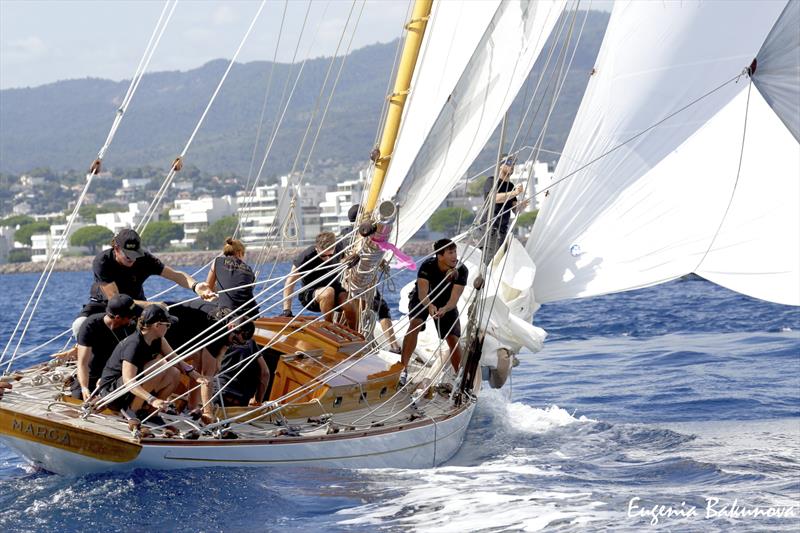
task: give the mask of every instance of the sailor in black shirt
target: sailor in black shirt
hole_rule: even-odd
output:
[[[464,264],[459,265],[456,245],[449,239],[441,239],[434,243],[435,256],[424,261],[418,271],[416,285],[409,300],[409,326],[403,341],[401,361],[406,369],[417,343],[418,332],[425,329],[425,322],[428,316],[433,317],[440,339],[446,340],[451,352],[451,364],[457,372],[462,358],[459,342],[461,332],[457,304],[467,282],[468,270]],[[401,378],[401,385],[405,385],[405,370]]]
[[[82,309],[80,315],[73,323],[73,332],[76,337],[82,322],[89,315],[104,311],[109,298],[117,294],[126,294],[134,299],[142,307],[147,303],[143,288],[146,279],[155,274],[170,280],[183,287],[191,290],[206,300],[215,299],[216,295],[205,282],[198,282],[190,275],[180,271],[173,270],[143,248],[138,233],[131,229],[123,229],[112,239],[112,247],[98,254],[93,261],[94,282],[90,291],[90,300]]]
[[[173,351],[164,337],[168,329],[178,321],[159,305],[153,304],[145,308],[139,320],[138,331],[125,339],[117,345],[105,366],[98,384],[99,395],[103,397],[135,380],[145,369],[166,363],[165,357]],[[158,411],[167,407],[167,400],[179,383],[181,371],[197,382],[205,385],[209,381],[191,367],[181,362],[153,376],[112,402],[111,406],[120,410],[129,408],[135,412],[147,403]]]
[[[333,310],[338,306],[342,306],[348,324],[351,328],[356,329],[356,309],[353,302],[348,302],[348,294],[339,281],[339,274],[336,270],[340,263],[334,256],[334,250],[336,238],[332,232],[322,232],[317,236],[315,245],[305,249],[294,260],[291,272],[287,278],[284,287],[283,316],[292,317],[291,302],[297,281],[302,281],[303,289],[298,295],[301,304],[309,310],[323,313],[328,321],[333,321]]]
[[[207,279],[207,283],[210,288],[219,290],[218,297],[219,306],[230,309],[240,315],[257,316],[259,312],[253,293],[253,284],[255,280],[255,276],[250,266],[244,263],[245,247],[240,240],[229,237],[225,242],[223,249],[223,256],[215,258],[210,268]]]
[[[136,329],[130,323],[138,314],[140,310],[131,297],[123,294],[118,294],[110,299],[106,308],[106,312],[92,315],[82,324],[77,338],[77,378],[73,380],[71,389],[72,397],[79,399],[88,400],[92,395],[107,361],[118,344]]]
[[[488,177],[484,185],[484,194],[488,200],[493,194],[493,201],[489,200],[491,207],[489,214],[490,219],[489,226],[489,245],[484,256],[488,259],[493,257],[506,238],[510,224],[511,211],[516,213],[519,208],[527,205],[527,200],[518,204],[518,198],[523,192],[523,184],[515,185],[509,180],[513,173],[515,162],[515,158],[503,156],[499,169],[499,177],[496,182],[493,176]]]

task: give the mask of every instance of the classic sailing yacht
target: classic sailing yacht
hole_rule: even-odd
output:
[[[461,312],[467,358],[454,391],[442,386],[446,359],[435,342],[422,342],[408,386],[397,388],[397,359],[370,338],[367,312],[360,333],[310,317],[257,319],[257,344],[281,354],[277,382],[265,407],[219,410],[220,423],[200,428],[178,415],[169,420],[179,433],[168,436],[159,428],[136,436],[117,413],[74,405],[62,396],[61,382],[75,367],[57,362],[12,374],[14,389],[0,401],[0,436],[29,460],[53,472],[74,473],[119,469],[290,464],[344,467],[429,467],[447,460],[460,446],[477,399],[479,362],[497,364],[500,354],[541,347],[544,333],[530,324],[539,303],[643,287],[694,272],[741,293],[800,306],[800,143],[800,1],[751,3],[625,2],[616,5],[583,102],[553,180],[544,191],[543,207],[526,248],[513,239],[493,257],[480,258],[481,222],[458,239],[472,278]],[[429,2],[416,2],[369,196],[361,211],[375,233],[352,239],[351,248],[359,253],[359,263],[345,278],[366,309],[388,235],[400,247],[432,213],[470,165],[501,120],[556,25],[565,2]]]

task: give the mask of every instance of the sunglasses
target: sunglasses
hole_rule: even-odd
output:
[[[171,322],[157,322],[154,324],[161,325],[162,325],[166,327],[167,328],[171,327]]]

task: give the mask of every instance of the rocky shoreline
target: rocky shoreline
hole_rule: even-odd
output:
[[[208,263],[217,255],[217,251],[187,251],[185,252],[167,252],[155,254],[166,264],[175,267],[196,266]],[[61,259],[56,263],[54,271],[65,272],[80,272],[91,271],[92,267],[93,256],[84,256],[80,257],[66,257]],[[21,274],[42,272],[47,263],[41,262],[36,263],[30,262],[16,263],[0,264],[0,274]],[[291,261],[302,248],[293,247],[280,250],[271,250],[267,255],[266,262],[277,261]],[[403,248],[404,253],[414,256],[421,256],[430,252],[432,243],[424,241],[414,241],[406,244]]]

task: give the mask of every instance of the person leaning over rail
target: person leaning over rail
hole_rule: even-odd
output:
[[[231,346],[244,344],[252,338],[256,328],[252,321],[245,322],[246,318],[232,313],[230,309],[218,307],[215,302],[194,301],[172,306],[169,313],[179,320],[176,325],[170,328],[165,337],[169,344],[182,354],[191,349],[190,355],[183,361],[196,369],[208,381],[197,390],[191,380],[188,384],[192,390],[188,396],[188,406],[190,411],[195,409],[202,400],[203,407],[203,421],[209,423],[213,414],[213,406],[211,402],[213,394],[212,380],[218,373],[221,361]],[[177,393],[182,393],[186,388],[181,386]],[[267,363],[262,361],[265,369]]]
[[[169,408],[167,400],[179,383],[181,371],[200,384],[207,384],[208,380],[191,367],[182,362],[172,367],[163,368],[167,362],[166,358],[173,350],[164,337],[168,329],[178,321],[161,306],[154,303],[146,307],[138,321],[137,332],[124,339],[114,350],[104,368],[98,384],[98,396],[102,398],[134,382],[143,371],[151,369],[160,371],[134,387],[128,392],[110,403],[110,407],[122,411],[133,411],[126,414],[141,419],[143,413],[138,412],[147,404],[159,411]]]
[[[434,243],[435,256],[425,260],[419,268],[415,287],[410,294],[409,307],[409,327],[403,340],[401,359],[404,369],[400,377],[399,385],[405,385],[407,378],[407,370],[411,355],[416,347],[419,332],[424,330],[428,315],[433,318],[440,338],[446,341],[450,350],[450,361],[457,373],[461,360],[461,351],[459,343],[461,332],[457,303],[462,294],[468,278],[468,269],[464,264],[459,265],[456,243],[449,239],[440,239]]]
[[[215,258],[211,265],[206,282],[209,288],[213,290],[219,289],[218,300],[220,307],[229,308],[241,315],[258,316],[259,309],[254,299],[252,285],[255,281],[255,276],[251,267],[244,262],[245,252],[245,246],[240,240],[228,237],[224,243],[222,256]]]
[[[141,310],[130,296],[118,293],[109,300],[104,313],[98,313],[90,316],[82,323],[77,338],[77,374],[71,385],[71,397],[86,401],[90,399],[101,376],[105,365],[118,344],[135,331],[135,326],[131,325],[131,321],[139,315]]]
[[[315,244],[302,251],[295,259],[290,273],[286,280],[283,294],[284,295],[282,316],[293,317],[291,308],[292,296],[297,281],[302,281],[303,289],[298,295],[299,302],[310,311],[323,313],[325,320],[333,321],[333,312],[336,307],[342,306],[348,326],[353,329],[357,328],[355,306],[353,302],[348,302],[348,294],[339,281],[339,273],[335,271],[339,265],[339,261],[333,258],[336,238],[332,232],[322,232],[316,237]]]
[[[72,325],[73,333],[76,337],[82,322],[90,315],[104,310],[108,300],[116,294],[126,294],[133,298],[138,304],[143,306],[147,304],[143,286],[147,278],[153,275],[158,275],[194,292],[205,300],[216,299],[216,294],[211,290],[206,282],[198,282],[191,275],[172,269],[142,247],[140,235],[132,229],[123,229],[112,239],[112,247],[99,253],[93,261],[94,282],[90,290],[90,301],[84,306]]]

